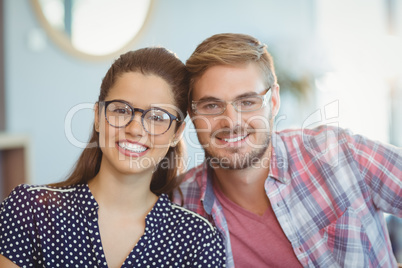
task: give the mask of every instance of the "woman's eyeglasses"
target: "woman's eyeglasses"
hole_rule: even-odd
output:
[[[106,119],[110,125],[114,127],[119,128],[125,127],[130,124],[133,120],[136,112],[142,113],[141,118],[141,122],[145,131],[152,135],[159,135],[163,134],[168,131],[171,126],[173,121],[181,122],[181,120],[167,111],[161,108],[155,107],[146,110],[132,107],[130,104],[122,100],[113,100],[109,101],[104,101],[98,102],[105,107],[105,115]]]

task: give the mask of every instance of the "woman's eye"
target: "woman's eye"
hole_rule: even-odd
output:
[[[153,115],[149,117],[149,120],[154,121],[163,121],[164,120],[162,116],[157,115]]]
[[[113,113],[125,115],[125,114],[129,114],[129,111],[126,109],[120,108],[122,109],[115,109],[114,108]]]
[[[153,111],[145,115],[146,120],[156,123],[161,123],[170,122],[170,117],[165,112],[159,111]]]

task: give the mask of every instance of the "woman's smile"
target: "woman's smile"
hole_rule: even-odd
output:
[[[122,140],[115,143],[120,153],[130,157],[140,157],[145,155],[149,149],[149,147],[145,145],[140,143],[127,140]]]

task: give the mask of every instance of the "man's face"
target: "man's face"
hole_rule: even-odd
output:
[[[205,150],[206,156],[211,159],[211,163],[219,167],[231,169],[242,169],[251,167],[255,161],[269,161],[267,151],[270,140],[273,118],[279,107],[279,86],[273,85],[268,93],[268,104],[255,111],[249,112],[238,112],[231,104],[227,103],[226,109],[222,114],[216,115],[201,115],[193,112],[189,113],[196,129],[199,141]],[[192,97],[192,101],[215,100],[219,100],[229,102],[235,101],[247,96],[263,96],[267,91],[268,87],[264,81],[261,71],[255,63],[237,66],[215,66],[210,68],[195,82]]]

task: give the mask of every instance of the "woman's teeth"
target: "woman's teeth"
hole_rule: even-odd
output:
[[[139,153],[143,152],[147,150],[147,147],[142,146],[138,144],[129,143],[125,142],[119,142],[118,145],[122,148],[126,150],[133,151],[131,152]]]

